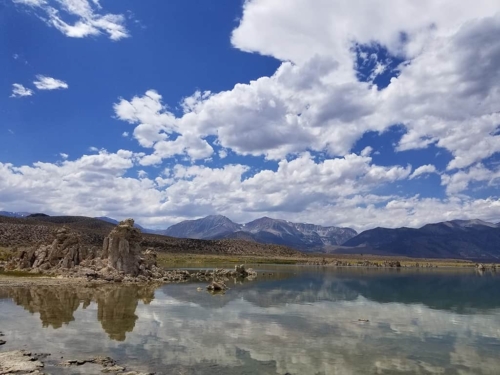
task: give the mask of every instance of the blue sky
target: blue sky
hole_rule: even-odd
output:
[[[500,222],[500,204],[498,191],[500,138],[500,6],[493,0],[446,2],[456,10],[454,15],[430,1],[416,5],[411,0],[361,2],[291,0],[286,10],[278,0],[140,2],[136,0],[4,0],[0,2],[0,69],[7,74],[0,75],[0,210],[135,218],[143,225],[161,228],[181,220],[219,213],[241,223],[263,216],[364,229],[377,226],[419,226],[429,222],[461,218],[479,218]]]

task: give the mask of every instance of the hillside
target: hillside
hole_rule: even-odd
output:
[[[84,242],[90,246],[101,247],[105,236],[113,229],[114,225],[106,221],[88,217],[72,216],[17,218],[0,216],[0,247],[12,248],[22,246],[28,246],[42,242],[47,243],[51,242],[53,233],[56,228],[64,225],[78,232]],[[300,252],[283,246],[262,244],[240,240],[232,240],[228,239],[214,240],[181,239],[160,235],[144,233],[142,245],[145,248],[152,248],[159,252],[195,254],[244,255],[259,256],[276,256],[285,257],[290,256],[299,257],[303,256]]]
[[[413,257],[470,259],[477,260],[500,260],[500,225],[477,220],[455,220],[426,225],[418,229],[408,228],[398,228],[394,229],[382,228],[377,228],[363,232],[346,242],[343,246],[354,247],[359,247],[358,252],[369,254],[376,253],[388,255]]]

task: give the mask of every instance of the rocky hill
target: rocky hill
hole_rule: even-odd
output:
[[[25,246],[30,246],[40,243],[50,242],[57,227],[65,226],[77,232],[81,239],[82,243],[94,246],[101,247],[104,239],[115,226],[111,223],[94,218],[77,216],[33,217],[20,218],[0,217],[0,248],[17,248]],[[144,233],[141,245],[144,249],[149,248],[159,252],[194,254],[243,255],[259,256],[302,257],[301,253],[285,246],[261,244],[242,240],[232,240],[227,239],[215,240],[182,239],[160,235]]]
[[[404,227],[395,229],[377,228],[363,232],[343,244],[347,247],[357,247],[357,253],[392,255],[418,258],[422,257],[429,258],[447,258],[481,260],[500,260],[500,225],[477,220],[456,220],[426,225],[418,229]],[[345,249],[346,252],[352,252],[352,249]]]
[[[303,251],[314,252],[321,252],[327,247],[340,245],[357,234],[354,230],[349,228],[327,227],[310,224],[297,223],[264,217],[245,224],[238,224],[221,215],[214,215],[196,220],[187,220],[172,226],[164,232],[168,236],[197,239],[242,239],[259,243],[283,245]]]

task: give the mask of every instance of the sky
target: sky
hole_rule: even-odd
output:
[[[298,222],[351,227],[359,231],[375,227],[418,227],[430,222],[474,218],[500,222],[500,5],[497,0],[371,0],[288,0],[285,8],[281,0],[173,0],[169,1],[109,0],[0,0],[0,113],[0,210],[38,212],[56,215],[108,216],[117,219],[132,217],[143,226],[162,229],[179,221],[219,213],[241,223],[265,216]]]

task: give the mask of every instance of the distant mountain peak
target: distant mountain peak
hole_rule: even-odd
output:
[[[173,225],[163,232],[165,235],[174,237],[183,238],[204,239],[221,236],[225,234],[237,231],[241,228],[241,225],[233,222],[228,218],[222,215],[210,215],[203,218],[192,220],[186,220],[174,225]]]
[[[283,245],[306,251],[321,251],[324,247],[339,245],[358,234],[353,230],[349,228],[326,227],[312,224],[293,223],[282,219],[275,219],[265,216],[244,224],[235,223],[223,215],[210,215],[200,219],[183,221],[170,227],[163,233],[169,236],[178,237],[202,239],[237,238],[242,238],[262,243]]]
[[[0,211],[0,216],[11,217],[21,218],[22,217],[26,217],[32,213],[26,212],[16,212],[4,211]]]

